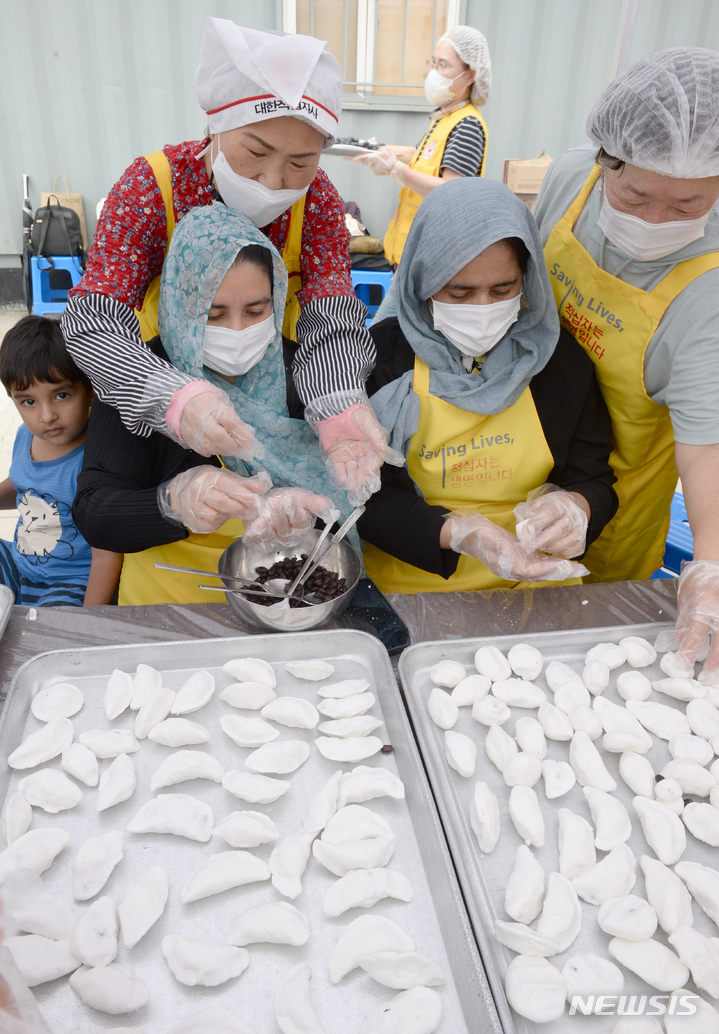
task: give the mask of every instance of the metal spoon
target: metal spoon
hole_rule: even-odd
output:
[[[285,604],[289,605],[290,597],[284,594],[266,593],[254,591],[243,588],[233,589],[229,587],[213,586],[198,584],[198,588],[206,591],[229,592],[244,596],[263,596],[270,595],[282,600],[282,604],[272,604],[273,608]],[[314,605],[325,602],[314,594],[309,593],[306,595],[296,595],[294,598],[309,605]]]
[[[228,575],[222,575],[216,572],[155,562],[155,567],[160,569],[215,578],[223,580],[227,579],[245,586],[257,587],[261,585],[261,592],[273,596],[281,596],[290,595],[285,592],[288,579],[271,579],[264,583],[260,583],[254,579],[245,579],[238,576]]]
[[[358,506],[352,512],[335,534],[332,537],[324,550],[318,555],[314,561],[308,568],[301,583],[298,581],[297,588],[310,577],[321,563],[326,559],[333,547],[341,541],[356,523],[365,511],[365,506]]]

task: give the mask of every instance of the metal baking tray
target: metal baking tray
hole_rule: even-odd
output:
[[[364,764],[389,767],[405,781],[406,801],[379,798],[366,804],[389,822],[399,840],[390,867],[406,874],[416,894],[409,905],[386,898],[370,910],[354,909],[334,920],[323,917],[323,896],[336,878],[311,857],[296,906],[307,915],[313,933],[304,948],[262,944],[249,947],[251,962],[244,975],[216,988],[189,988],[175,981],[161,953],[161,939],[167,932],[223,943],[232,918],[249,907],[282,899],[269,882],[252,884],[182,906],[178,893],[189,874],[212,853],[230,848],[214,837],[207,845],[172,836],[125,834],[125,855],[101,892],[121,901],[126,885],[156,863],[164,866],[170,878],[170,894],[165,913],[133,950],[120,945],[117,961],[141,975],[152,992],[147,1006],[137,1012],[114,1017],[90,1010],[79,1000],[65,978],[35,988],[36,998],[54,1034],[68,1034],[76,1027],[106,1028],[127,1024],[150,1034],[160,1034],[205,1007],[222,1006],[233,1010],[259,1034],[276,1030],[272,1001],[277,980],[294,962],[308,961],[313,971],[312,992],[320,1018],[328,1031],[356,1032],[372,1004],[391,999],[397,992],[380,986],[361,970],[354,970],[335,987],[327,976],[327,959],[342,929],[358,915],[379,914],[392,918],[413,937],[417,950],[432,958],[444,974],[442,1033],[502,1032],[431,794],[385,649],[374,637],[359,631],[332,630],[305,633],[57,651],[41,655],[24,664],[14,677],[0,723],[0,802],[5,800],[24,773],[11,772],[5,763],[9,753],[37,723],[28,708],[35,693],[55,681],[71,681],[85,693],[85,705],[73,719],[77,735],[90,728],[133,727],[132,712],[108,724],[101,705],[108,677],[115,667],[131,672],[140,660],[163,671],[165,684],[177,690],[192,672],[204,667],[215,675],[217,687],[212,702],[188,717],[207,727],[212,735],[207,747],[226,769],[240,767],[249,751],[236,746],[219,728],[222,713],[239,713],[217,699],[222,688],[235,681],[220,668],[230,658],[250,656],[266,658],[277,670],[277,694],[299,695],[316,703],[318,683],[301,680],[283,670],[285,661],[322,657],[336,666],[331,680],[367,677],[378,700],[371,712],[386,723],[376,734],[395,748],[391,754],[377,754]],[[150,775],[171,749],[145,740],[135,758],[139,785],[131,799],[98,815],[94,809],[96,791],[83,787],[84,798],[77,808],[53,817],[35,808],[33,827],[57,825],[71,830],[71,842],[42,877],[48,889],[72,904],[71,873],[75,850],[86,837],[124,826],[150,797]],[[314,747],[307,763],[291,776],[292,788],[275,803],[265,806],[245,804],[214,783],[199,779],[160,791],[190,793],[211,804],[216,821],[233,810],[266,810],[283,836],[296,831],[310,797],[340,766],[324,759]],[[283,728],[281,737],[312,740],[316,733]],[[273,844],[253,849],[266,860]],[[88,905],[75,903],[72,907],[79,915]]]
[[[14,594],[10,588],[4,585],[0,585],[0,638],[2,638],[10,618],[15,600]]]
[[[425,706],[431,687],[428,670],[441,659],[452,659],[464,664],[470,674],[476,671],[472,658],[480,646],[495,645],[504,653],[521,641],[542,650],[546,665],[553,660],[566,662],[581,675],[586,651],[599,642],[616,642],[629,635],[641,636],[653,643],[659,631],[673,626],[667,623],[650,624],[421,643],[406,649],[399,662],[399,672],[410,716],[456,867],[482,958],[505,1034],[538,1034],[545,1027],[522,1018],[509,1007],[503,990],[503,975],[515,953],[501,945],[494,934],[494,919],[512,921],[504,911],[504,893],[521,840],[508,813],[509,788],[483,748],[487,729],[471,718],[471,708],[463,707],[454,730],[468,734],[478,745],[475,778],[464,779],[450,768],[444,756],[444,733],[432,721]],[[532,849],[547,874],[558,869],[557,811],[564,806],[592,822],[588,806],[578,783],[568,794],[550,801],[544,796],[542,778],[535,786],[545,820],[545,845],[540,849]],[[469,822],[468,806],[477,780],[486,781],[499,800],[501,832],[495,851],[483,856]],[[645,898],[644,877],[638,862],[642,853],[654,857],[643,837],[640,823],[632,806],[633,793],[618,774],[619,755],[603,751],[600,740],[594,741],[618,786],[614,794],[626,807],[634,828],[628,843],[637,860],[637,880],[632,893]],[[596,923],[596,907],[581,900],[583,915],[581,932],[567,951],[548,960],[560,969],[572,955],[591,952],[612,960],[606,949],[610,938]],[[569,1015],[568,1010],[552,1027],[553,1034],[575,1034],[578,1025],[590,1034],[612,1030],[616,1017]],[[682,858],[715,867],[719,864],[719,851],[693,838],[687,831],[687,848]],[[658,773],[671,758],[666,741],[654,737],[654,745],[647,756]],[[620,965],[625,977],[625,993],[650,995],[659,993]],[[707,936],[716,936],[716,927],[695,903],[694,927]],[[547,740],[547,758],[568,761],[568,743]],[[621,706],[625,703],[616,690],[616,675],[628,669],[626,665],[614,671],[604,695]],[[517,717],[536,716],[536,710],[512,708],[512,715],[503,728],[512,736]],[[666,677],[657,663],[640,670],[653,681]],[[649,699],[684,710],[682,704],[654,691]],[[535,682],[552,695],[542,674]],[[667,945],[666,936],[659,927],[655,937]]]

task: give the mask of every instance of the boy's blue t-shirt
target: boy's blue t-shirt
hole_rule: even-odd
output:
[[[30,451],[33,435],[23,423],[16,434],[9,476],[17,492],[17,507],[20,513],[14,536],[14,558],[20,574],[33,581],[87,583],[91,561],[91,548],[75,526],[72,516],[72,505],[76,494],[77,478],[83,464],[84,443],[58,459],[43,461],[33,461]]]

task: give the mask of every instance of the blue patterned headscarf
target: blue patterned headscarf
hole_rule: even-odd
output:
[[[173,365],[194,378],[207,380],[227,393],[240,417],[253,427],[265,450],[264,459],[246,462],[230,456],[221,457],[227,468],[244,477],[266,469],[276,487],[297,486],[331,498],[345,518],[351,511],[346,494],[331,484],[321,457],[317,437],[305,421],[289,418],[286,399],[286,381],[281,334],[287,286],[287,270],[275,246],[244,216],[221,203],[192,209],[177,226],[163,267],[159,304],[159,328],[164,348]],[[276,335],[260,362],[244,375],[236,377],[233,385],[202,364],[206,320],[216,291],[241,249],[251,244],[260,245],[271,252],[273,264],[273,306]]]
[[[397,274],[397,307],[400,326],[414,352],[430,368],[430,392],[455,407],[479,414],[497,414],[514,404],[534,376],[542,370],[551,357],[559,336],[559,321],[537,227],[529,208],[503,184],[482,178],[460,178],[443,184],[423,199],[409,231]],[[489,353],[479,374],[468,374],[463,367],[461,352],[435,329],[428,301],[462,268],[493,243],[512,236],[522,240],[530,253],[527,271],[523,277],[524,300],[518,319]],[[414,371],[410,371],[381,389],[370,400],[381,424],[390,431],[389,445],[407,454],[409,443],[419,424],[419,400],[412,388]]]

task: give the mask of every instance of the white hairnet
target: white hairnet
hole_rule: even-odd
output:
[[[609,84],[594,106],[587,121],[586,130],[589,137],[609,154],[634,166],[675,178],[700,178],[719,175],[719,53],[708,49],[684,47],[654,53],[636,62]]]
[[[469,26],[461,25],[452,29],[441,37],[439,42],[446,40],[452,45],[460,59],[475,72],[475,79],[472,85],[470,100],[478,107],[483,106],[489,98],[492,84],[492,75],[491,62],[488,45],[485,37],[480,31]]]

